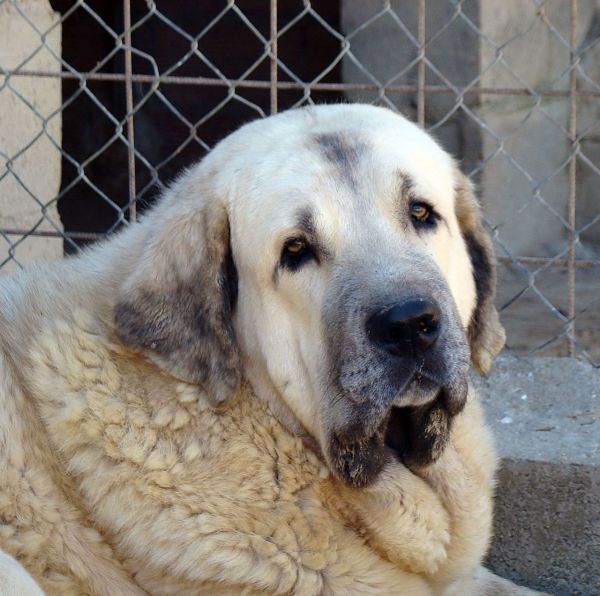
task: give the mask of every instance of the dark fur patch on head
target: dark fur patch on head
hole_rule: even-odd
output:
[[[398,175],[400,182],[400,191],[402,197],[411,198],[414,194],[415,183],[412,177],[408,174],[399,170]]]
[[[237,301],[239,284],[238,272],[234,262],[231,247],[229,247],[225,258],[222,264],[221,274],[219,280],[219,286],[223,292],[226,303],[229,305],[229,311],[227,314],[231,313],[235,307]],[[229,317],[226,318],[230,321]]]
[[[423,202],[422,198],[418,196],[415,186],[417,185],[411,175],[400,170],[396,172],[398,188],[396,192],[399,194],[396,204],[396,213],[399,221],[406,222],[408,215],[408,209],[413,204]]]
[[[309,208],[303,208],[298,212],[297,219],[298,223],[297,224],[298,229],[302,231],[310,238],[314,237],[315,233],[315,215],[313,211]]]
[[[486,304],[490,295],[495,295],[495,267],[491,263],[489,256],[486,252],[485,248],[475,234],[468,230],[462,234],[466,244],[473,268],[477,298],[475,309],[472,316],[469,332],[470,337],[474,337],[479,332],[476,328],[484,318],[484,309],[490,305]]]
[[[489,372],[494,358],[504,345],[505,335],[494,304],[496,291],[496,262],[491,239],[482,219],[481,209],[475,197],[471,184],[465,176],[460,173],[460,183],[456,191],[456,214],[472,265],[477,297],[476,304],[468,329],[473,364],[478,371],[485,374]]]
[[[230,298],[225,283],[218,301],[210,295],[212,288],[208,288],[199,273],[197,280],[178,280],[166,293],[157,293],[146,288],[140,288],[134,300],[122,301],[116,305],[114,314],[117,331],[122,342],[133,347],[150,351],[155,355],[154,359],[164,363],[169,372],[180,378],[198,383],[220,394],[233,390],[239,382],[238,361],[237,354],[232,348],[235,344],[235,336],[229,317]],[[225,388],[215,389],[216,384]]]
[[[320,153],[328,162],[334,166],[344,180],[349,180],[353,185],[358,171],[358,166],[360,159],[366,152],[366,147],[364,143],[357,139],[352,139],[348,135],[340,133],[327,133],[316,135],[314,138]]]
[[[338,164],[344,163],[355,158],[355,147],[351,146],[343,135],[336,133],[328,133],[315,136],[315,139],[322,153],[328,161]]]
[[[329,249],[318,236],[315,220],[316,220],[316,214],[311,208],[303,208],[299,210],[297,217],[297,228],[304,234],[306,239],[309,243],[314,253],[315,259],[319,263],[323,260],[331,258],[331,253]]]

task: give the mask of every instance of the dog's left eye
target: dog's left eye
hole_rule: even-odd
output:
[[[430,206],[424,203],[414,203],[411,207],[411,218],[415,224],[420,224],[431,225],[436,223],[436,219],[432,209]]]
[[[283,266],[287,267],[294,270],[314,256],[314,253],[306,241],[301,238],[292,238],[284,244],[281,261]]]

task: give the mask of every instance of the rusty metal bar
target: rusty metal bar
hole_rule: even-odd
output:
[[[271,114],[276,114],[278,110],[278,68],[277,64],[278,48],[278,42],[277,38],[278,28],[278,0],[270,0],[270,30],[271,50],[270,73],[270,96]]]
[[[0,235],[13,236],[32,236],[56,238],[62,238],[66,237],[76,240],[98,240],[104,238],[107,234],[103,233],[81,232],[62,232],[38,230],[33,231],[29,230],[12,228],[6,228],[4,229],[0,229]]]
[[[136,221],[136,185],[134,141],[133,88],[132,73],[131,30],[131,13],[130,0],[123,0],[124,22],[125,60],[125,76],[126,108],[127,138],[129,143],[128,150],[128,168],[129,190],[129,207],[130,221]]]
[[[578,60],[577,53],[577,34],[578,0],[571,0],[571,28],[570,35],[571,53],[570,90],[570,119],[569,130],[572,142],[572,149],[575,149],[577,134],[577,70],[576,65]],[[569,345],[569,356],[573,357],[575,353],[575,344],[573,340],[575,336],[575,252],[575,246],[571,246],[568,253],[568,312],[567,316],[570,322],[568,327]],[[568,235],[569,244],[575,241],[576,218],[576,159],[576,151],[573,151],[569,165],[569,184],[568,221],[570,228]]]
[[[265,89],[271,89],[272,85],[271,81],[222,79],[217,79],[198,77],[159,76],[132,74],[130,79],[134,83],[148,83],[230,87]],[[301,90],[309,87],[313,90],[326,91],[376,91],[383,90],[387,92],[418,92],[418,85],[390,85],[331,83],[314,83],[316,84],[278,81],[276,85],[278,90]],[[462,95],[468,95],[473,94],[519,96],[570,97],[571,90],[536,89],[532,90],[500,87],[474,87],[466,89],[457,87],[457,91]],[[6,76],[24,76],[55,77],[74,80],[81,80],[125,82],[127,79],[126,75],[117,73],[102,73],[84,72],[77,74],[66,72],[58,72],[27,70],[12,71]],[[442,93],[455,94],[455,90],[442,85],[425,85],[423,90],[427,93]],[[577,96],[600,97],[600,91],[577,89]]]
[[[569,259],[556,259],[544,257],[525,257],[497,257],[497,262],[504,264],[514,264],[515,262],[525,265],[544,265],[549,264],[553,267],[558,267],[565,268],[569,267]],[[582,260],[574,260],[574,267],[577,269],[589,269],[593,268],[600,269],[600,263],[592,260]]]
[[[418,67],[417,90],[417,122],[420,128],[424,129],[425,123],[425,32],[426,0],[419,0],[418,11],[418,33],[419,55]]]

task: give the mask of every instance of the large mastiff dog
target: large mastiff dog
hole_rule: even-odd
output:
[[[19,561],[46,594],[54,596],[342,595],[455,596],[523,595],[531,592],[492,575],[480,566],[490,540],[495,458],[476,398],[467,385],[470,362],[485,373],[505,340],[494,305],[494,257],[470,184],[440,147],[413,124],[385,109],[354,104],[303,108],[249,124],[220,143],[202,162],[182,175],[143,220],[79,256],[53,264],[30,267],[0,283],[0,548]],[[6,587],[24,572],[16,565],[3,565]]]

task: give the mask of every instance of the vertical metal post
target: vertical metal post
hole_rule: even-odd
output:
[[[420,57],[419,55],[418,69],[417,92],[417,121],[420,128],[424,128],[425,122],[425,41],[425,30],[426,0],[419,0],[418,9],[418,38]]]
[[[130,222],[136,221],[136,178],[135,171],[134,134],[133,97],[131,37],[131,15],[130,0],[124,0],[123,4],[124,18],[125,65],[126,109],[127,137],[129,143],[128,154],[129,205]]]
[[[278,92],[277,85],[278,79],[277,54],[278,50],[277,45],[278,19],[278,4],[277,0],[270,0],[270,33],[271,47],[270,80],[271,84],[270,91],[271,114],[276,114],[278,110]]]
[[[570,12],[571,24],[570,38],[571,50],[570,95],[570,118],[569,131],[572,142],[571,150],[575,149],[577,134],[577,74],[576,63],[578,59],[577,54],[577,36],[578,0],[571,0],[571,8]],[[569,338],[569,356],[575,356],[575,343],[570,339],[575,337],[575,274],[576,270],[575,263],[575,247],[573,246],[569,249],[568,256],[568,317],[570,321],[568,330]],[[568,222],[571,229],[568,234],[569,244],[575,240],[575,234],[571,231],[576,229],[576,189],[577,179],[576,156],[575,152],[569,163],[569,187],[568,210]]]

